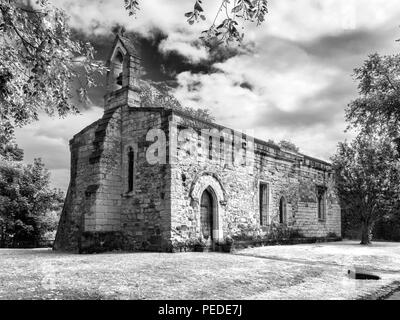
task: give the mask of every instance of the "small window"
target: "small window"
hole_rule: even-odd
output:
[[[213,158],[213,138],[211,134],[209,137],[209,144],[208,157],[211,161]]]
[[[260,185],[259,192],[259,196],[260,216],[260,225],[263,226],[267,226],[269,222],[268,220],[269,216],[269,184],[265,183],[261,183]]]
[[[113,61],[113,75],[115,83],[118,87],[121,87],[123,83],[123,61],[124,59],[122,53],[118,51]]]
[[[129,192],[133,191],[134,173],[134,152],[132,147],[131,146],[128,150],[128,192]]]
[[[247,142],[245,141],[243,142],[242,143],[242,161],[241,165],[244,166],[246,165],[247,149]]]
[[[219,142],[219,152],[221,156],[222,157],[224,158],[221,160],[225,160],[224,154],[225,152],[225,139],[221,134]]]
[[[326,188],[322,187],[317,187],[317,205],[318,215],[318,219],[322,221],[325,220],[326,216]]]
[[[283,196],[280,198],[279,207],[279,223],[284,224],[282,223],[286,223],[286,216],[287,207],[286,200]]]

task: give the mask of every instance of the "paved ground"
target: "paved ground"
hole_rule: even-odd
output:
[[[375,243],[371,246],[364,247],[355,242],[346,241],[332,243],[261,247],[245,249],[232,254],[214,253],[116,253],[81,255],[59,253],[44,249],[0,249],[0,299],[360,299],[364,298],[373,299],[386,295],[400,286],[400,243]],[[356,280],[347,276],[347,271],[359,267],[380,276],[381,280]],[[398,298],[397,292],[391,298]]]

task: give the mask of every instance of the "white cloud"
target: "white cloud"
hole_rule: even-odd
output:
[[[229,77],[240,78],[249,82],[254,86],[254,89],[263,101],[271,101],[282,110],[287,111],[296,110],[300,101],[308,97],[311,97],[331,83],[331,79],[336,76],[338,72],[334,67],[326,66],[322,66],[316,62],[301,49],[292,44],[286,44],[279,42],[279,49],[271,49],[274,45],[275,40],[271,38],[266,38],[257,46],[257,54],[250,56],[236,56],[221,64],[215,66],[224,71]]]
[[[72,115],[62,119],[55,117],[51,118],[46,115],[41,115],[40,120],[22,128],[16,129],[16,141],[20,147],[24,150],[24,162],[28,163],[32,163],[34,158],[41,158],[52,175],[52,182],[53,186],[61,188],[65,190],[68,185],[69,177],[70,158],[69,141],[73,136],[87,126],[101,117],[103,112],[103,108],[93,108],[83,111],[81,115]]]
[[[400,8],[397,0],[373,0],[368,2],[360,0],[303,0],[287,1],[269,1],[269,13],[266,20],[265,27],[265,32],[272,35],[296,41],[303,40],[311,40],[324,35],[334,35],[349,30],[364,28],[372,30],[390,22],[397,21],[400,13]],[[252,36],[256,38],[263,33],[257,30]]]
[[[354,28],[375,28],[390,21],[398,20],[400,9],[397,0],[369,0],[368,2],[361,0],[282,0],[278,1],[269,1],[269,11],[265,22],[261,27],[253,28],[253,35],[263,35],[268,34],[294,40],[311,39],[322,35],[335,33]],[[169,34],[177,29],[195,31],[200,31],[211,25],[221,1],[204,1],[203,5],[207,18],[206,22],[188,26],[184,13],[192,10],[195,0],[140,0],[140,10],[135,18],[129,17],[123,6],[123,0],[102,1],[92,0],[51,0],[55,5],[63,7],[72,17],[71,24],[85,30],[94,30],[98,33],[108,32],[110,27],[116,23],[125,24],[128,28],[144,33],[153,27],[157,27]]]
[[[70,173],[69,166],[64,169],[52,169],[50,170],[51,176],[51,186],[54,188],[58,188],[65,192],[66,193],[68,188],[70,177]]]
[[[169,35],[167,39],[165,39],[160,43],[159,48],[160,51],[166,54],[169,52],[174,51],[187,58],[191,63],[197,63],[203,60],[208,58],[208,53],[207,49],[203,46],[196,46],[193,42],[197,35],[186,33],[187,34],[177,32]]]
[[[184,13],[192,10],[194,1],[184,0],[145,0],[140,1],[140,10],[135,17],[129,16],[123,5],[123,0],[102,1],[92,0],[52,0],[53,4],[64,8],[71,17],[71,25],[79,28],[84,31],[100,34],[108,33],[113,25],[118,24],[124,25],[129,30],[139,32],[145,35],[154,27],[158,28],[168,34],[179,29],[186,30],[190,32],[203,30],[207,22],[201,23],[197,23],[191,26],[187,23]],[[207,4],[207,9],[213,12],[217,4],[214,2]]]
[[[331,115],[321,117],[321,113],[327,112],[330,107],[330,97],[317,97],[335,83],[342,74],[335,66],[322,65],[293,43],[267,37],[258,44],[255,55],[246,55],[236,56],[223,63],[214,64],[221,72],[210,74],[193,74],[189,72],[185,72],[178,75],[178,81],[180,85],[175,94],[182,103],[194,107],[209,107],[219,122],[227,126],[242,130],[254,129],[257,137],[267,140],[271,138],[275,140],[288,139],[297,143],[305,151],[309,151],[315,156],[325,156],[333,152],[336,146],[337,140],[326,142],[335,131],[323,129],[323,125],[332,125],[339,133],[334,134],[334,138],[341,137],[344,127],[343,112],[337,118],[337,110],[343,110],[346,103],[337,98],[338,107],[331,108]],[[303,121],[305,125],[296,125],[298,121]],[[313,141],[314,148],[310,148],[309,141]],[[308,101],[305,107],[303,101]]]
[[[237,129],[248,129],[255,120],[257,116],[257,111],[260,107],[260,100],[258,95],[244,88],[235,85],[235,83],[239,84],[243,81],[240,75],[233,75],[224,73],[202,74],[193,74],[189,72],[185,72],[178,75],[178,80],[180,87],[176,90],[175,95],[184,105],[196,108],[207,107],[211,109],[213,114],[221,124],[228,125]],[[195,92],[190,88],[199,83]]]

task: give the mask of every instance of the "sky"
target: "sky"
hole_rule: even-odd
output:
[[[123,0],[51,0],[53,4],[64,9],[70,15],[70,25],[76,32],[78,38],[91,41],[96,50],[98,59],[107,59],[114,37],[112,31],[118,24],[137,34],[145,50],[146,77],[156,80],[168,80],[174,83],[174,94],[182,104],[196,108],[205,107],[211,110],[217,123],[240,130],[252,130],[258,139],[279,141],[285,139],[294,142],[303,153],[326,160],[334,153],[338,142],[352,137],[351,133],[345,131],[344,110],[347,104],[357,96],[357,82],[352,78],[353,69],[361,65],[370,53],[391,54],[399,52],[400,44],[394,40],[400,38],[400,5],[398,0],[270,0],[266,21],[260,26],[246,25],[244,42],[240,47],[207,49],[199,45],[199,33],[213,22],[219,0],[203,0],[207,20],[191,26],[185,20],[184,13],[192,9],[195,0],[140,0],[141,11],[134,17],[129,17],[123,7]],[[42,115],[39,121],[16,131],[17,144],[24,149],[26,162],[32,162],[33,158],[41,157],[52,174],[52,186],[66,190],[68,185],[70,160],[69,140],[82,129],[102,116],[103,111],[104,79],[100,78],[98,87],[91,90],[92,106],[81,109],[81,114],[59,119]]]

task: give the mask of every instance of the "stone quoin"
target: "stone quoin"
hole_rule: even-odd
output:
[[[107,76],[107,92],[105,96],[105,109],[102,118],[87,127],[73,137],[70,142],[71,160],[70,181],[54,245],[55,250],[82,252],[119,249],[134,250],[172,251],[177,245],[201,238],[211,247],[227,238],[248,232],[267,234],[274,228],[283,227],[297,231],[305,237],[322,238],[334,234],[341,235],[341,212],[334,186],[334,176],[330,164],[303,154],[282,148],[272,143],[263,141],[216,124],[194,118],[182,112],[169,109],[162,106],[146,107],[141,103],[139,81],[142,71],[140,53],[131,37],[118,34],[115,39],[109,61],[110,70]]]

